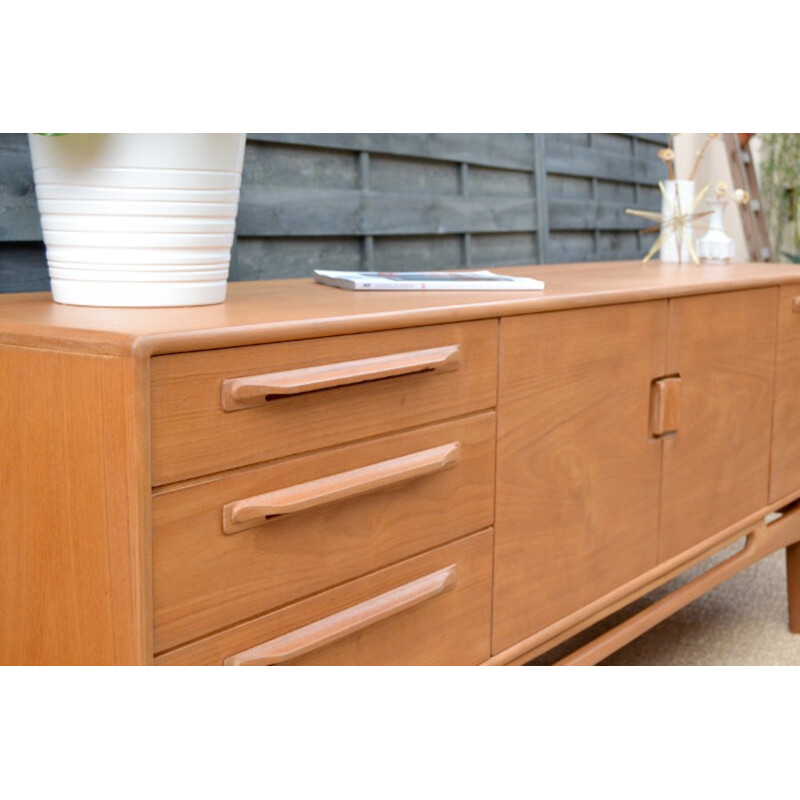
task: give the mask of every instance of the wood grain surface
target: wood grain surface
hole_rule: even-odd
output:
[[[778,314],[778,337],[775,370],[775,394],[769,500],[774,501],[784,496],[800,485],[800,304],[800,283],[780,287]]]
[[[140,356],[276,342],[556,310],[641,301],[799,282],[800,265],[767,263],[703,267],[630,261],[581,264],[559,264],[497,269],[504,274],[516,274],[544,280],[544,291],[446,292],[357,292],[316,284],[310,279],[241,282],[229,284],[227,302],[214,306],[162,309],[118,309],[78,307],[55,304],[47,293],[5,295],[0,297],[0,342],[109,354],[136,354]]]
[[[655,377],[664,374],[667,303],[656,302],[510,318],[502,320],[498,418],[498,449],[493,648],[494,653],[563,617],[651,567],[656,563],[661,442],[650,435],[650,384]]]
[[[366,573],[490,525],[493,521],[495,413],[490,412],[456,421],[273,463],[158,494],[153,499],[155,638],[157,652]],[[323,505],[226,536],[223,529],[223,510],[226,505],[268,490],[297,484],[454,442],[460,444],[460,460],[451,468],[362,496]]]
[[[659,560],[667,559],[767,504],[778,289],[770,288],[670,300],[669,337],[667,372],[681,376],[681,425],[677,435],[664,437]]]
[[[795,543],[786,548],[786,565],[788,606],[789,628],[793,633],[800,634],[800,543]]]
[[[227,658],[270,639],[293,632],[322,618],[370,601],[379,595],[454,564],[458,568],[455,587],[420,604],[291,661],[286,665],[471,665],[480,663],[488,657],[491,610],[492,532],[487,530],[358,579],[217,634],[161,655],[155,660],[158,665],[221,665]]]
[[[295,660],[306,654],[338,642],[362,630],[428,601],[456,587],[458,579],[458,565],[454,563],[366,600],[349,608],[329,615],[293,631],[274,638],[225,659],[224,666],[270,666]]]
[[[0,509],[0,662],[10,664],[125,664],[166,663],[216,663],[286,635],[309,641],[309,626],[323,625],[320,649],[289,650],[292,663],[495,663],[517,660],[618,607],[773,510],[784,510],[800,496],[797,331],[800,270],[794,265],[677,266],[629,264],[556,265],[503,271],[545,279],[546,290],[532,293],[351,293],[301,280],[230,286],[230,300],[221,306],[190,309],[90,309],[54,305],[45,294],[0,297],[0,379],[6,389],[0,411],[0,477],[5,493]],[[451,372],[406,375],[298,394],[230,413],[221,409],[222,381],[454,344],[462,348],[463,361]],[[223,507],[300,486],[302,491],[335,482],[334,503],[289,504],[293,512],[228,536],[223,530]],[[459,460],[449,468],[380,488],[385,463],[458,443]],[[424,579],[456,564],[457,585],[392,615],[386,610]],[[800,563],[796,545],[786,538],[791,626],[797,629]],[[351,492],[353,471],[366,470],[368,493]]]
[[[281,457],[493,407],[496,399],[496,321],[480,321],[469,324],[431,327],[289,343],[159,357],[152,360],[153,480],[156,485]],[[427,371],[289,396],[233,412],[222,410],[222,387],[227,380],[291,369],[297,370],[383,356],[394,356],[453,345],[460,347],[460,362],[455,369],[445,372]]]
[[[4,388],[0,420],[0,482],[4,488],[0,509],[0,664],[51,665],[89,664],[102,665],[146,663],[152,656],[149,579],[149,520],[147,454],[145,447],[142,392],[147,380],[129,360],[0,346],[0,380]]]

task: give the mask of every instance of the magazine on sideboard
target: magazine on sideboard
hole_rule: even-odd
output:
[[[544,288],[544,282],[532,278],[501,275],[488,270],[420,272],[367,272],[315,270],[314,275],[316,281],[324,284],[352,290],[520,290],[540,290]]]

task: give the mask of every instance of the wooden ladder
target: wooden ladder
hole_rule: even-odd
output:
[[[749,192],[750,202],[739,206],[750,260],[756,262],[772,261],[772,253],[763,206],[758,186],[757,176],[749,143],[749,134],[742,145],[739,134],[725,132],[722,136],[731,170],[734,189],[741,188]]]

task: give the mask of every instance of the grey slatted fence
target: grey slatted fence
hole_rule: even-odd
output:
[[[0,133],[0,292],[15,292],[49,290],[49,283],[40,222],[35,198],[29,148],[26,134],[18,133]]]
[[[230,279],[248,280],[311,275],[312,269],[440,269],[570,261],[612,260],[642,257],[655,235],[640,234],[641,222],[624,213],[625,207],[660,208],[658,182],[666,173],[655,152],[667,142],[667,134],[408,134],[273,134],[249,133]],[[48,281],[32,179],[27,140],[25,134],[0,134],[0,292],[47,290]]]
[[[660,210],[661,199],[658,181],[666,178],[666,170],[656,153],[669,142],[665,134],[588,134],[546,134],[545,141],[546,192],[548,203],[548,233],[543,261],[550,262],[622,260],[641,258],[655,241],[655,234],[640,234],[642,221],[624,213],[626,207]]]

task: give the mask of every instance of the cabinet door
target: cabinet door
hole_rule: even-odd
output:
[[[670,301],[667,372],[681,376],[679,431],[663,439],[664,451],[659,560],[666,560],[767,505],[767,497],[776,333],[777,287],[674,299]]]
[[[661,441],[649,435],[650,382],[664,374],[668,301],[659,301],[503,318],[498,406],[498,453],[493,648],[495,653],[583,606],[656,564]]]
[[[778,334],[775,385],[775,404],[772,445],[772,458],[769,501],[775,502],[797,492],[800,488],[800,284],[781,286],[778,315]]]

